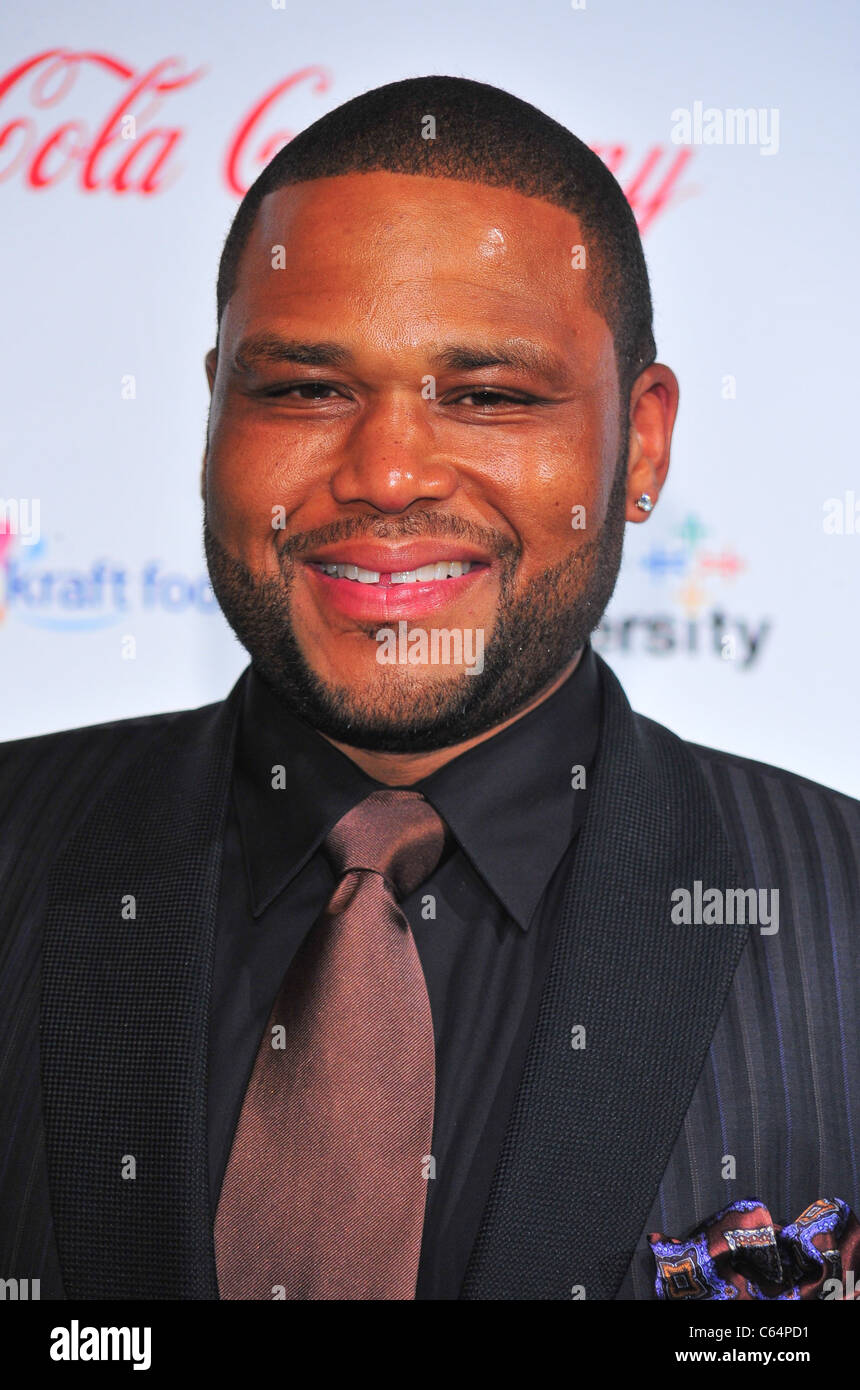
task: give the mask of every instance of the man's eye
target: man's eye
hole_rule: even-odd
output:
[[[324,392],[336,393],[336,389],[328,383],[320,381],[304,381],[265,389],[263,393],[266,397],[286,397],[293,396],[297,399],[310,400],[319,400],[325,398]]]
[[[306,401],[323,401],[342,394],[337,387],[324,381],[308,380],[264,388],[261,394],[267,398],[276,398]],[[453,404],[465,403],[481,410],[491,410],[498,407],[506,406],[527,405],[530,399],[487,388],[464,393],[454,399]]]
[[[455,404],[471,401],[481,408],[491,408],[499,404],[510,405],[523,405],[528,404],[528,399],[489,389],[474,390],[456,398]]]

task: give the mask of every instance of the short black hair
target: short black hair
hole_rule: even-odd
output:
[[[585,240],[590,302],[612,331],[623,407],[637,375],[656,359],[652,304],[646,263],[634,214],[621,188],[602,160],[571,132],[532,105],[495,86],[453,76],[424,76],[391,83],[371,90],[335,108],[294,138],[275,155],[245,194],[228,233],[220,261],[217,288],[217,325],[236,284],[240,259],[262,201],[270,192],[297,183],[352,173],[381,171],[450,178],[513,190],[560,206],[578,217]],[[435,138],[422,137],[428,115],[435,120]]]

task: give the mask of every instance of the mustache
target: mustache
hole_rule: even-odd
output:
[[[287,537],[279,548],[280,557],[294,560],[319,547],[358,538],[367,538],[393,542],[417,538],[442,540],[455,539],[471,543],[504,561],[518,560],[523,548],[515,541],[499,532],[452,514],[433,511],[425,511],[397,517],[363,516],[347,517],[318,528]]]

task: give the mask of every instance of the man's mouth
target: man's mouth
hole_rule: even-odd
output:
[[[363,621],[418,617],[460,602],[476,586],[486,583],[494,568],[492,557],[463,542],[424,539],[394,546],[363,539],[332,545],[305,557],[304,565],[322,610],[334,609],[345,615]]]
[[[478,562],[457,559],[431,561],[411,570],[389,571],[377,571],[346,563],[314,563],[313,567],[332,578],[345,579],[361,584],[385,587],[391,585],[433,582],[460,578],[479,566]]]

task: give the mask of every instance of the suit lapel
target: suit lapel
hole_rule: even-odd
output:
[[[225,702],[167,720],[145,756],[111,784],[58,859],[50,878],[42,960],[41,1069],[52,1206],[65,1288],[68,1298],[188,1299],[217,1297],[208,1184],[206,1093],[208,1017],[224,822],[241,677]],[[127,916],[130,896],[134,898],[134,918]]]
[[[586,821],[581,829],[554,954],[518,1095],[461,1296],[470,1299],[608,1299],[617,1294],[687,1109],[747,935],[747,927],[672,924],[671,891],[702,881],[703,889],[735,887],[740,882],[715,803],[691,752],[677,736],[632,712],[617,679],[602,660],[603,724]],[[571,1029],[585,1026],[585,1047],[573,1049]]]

